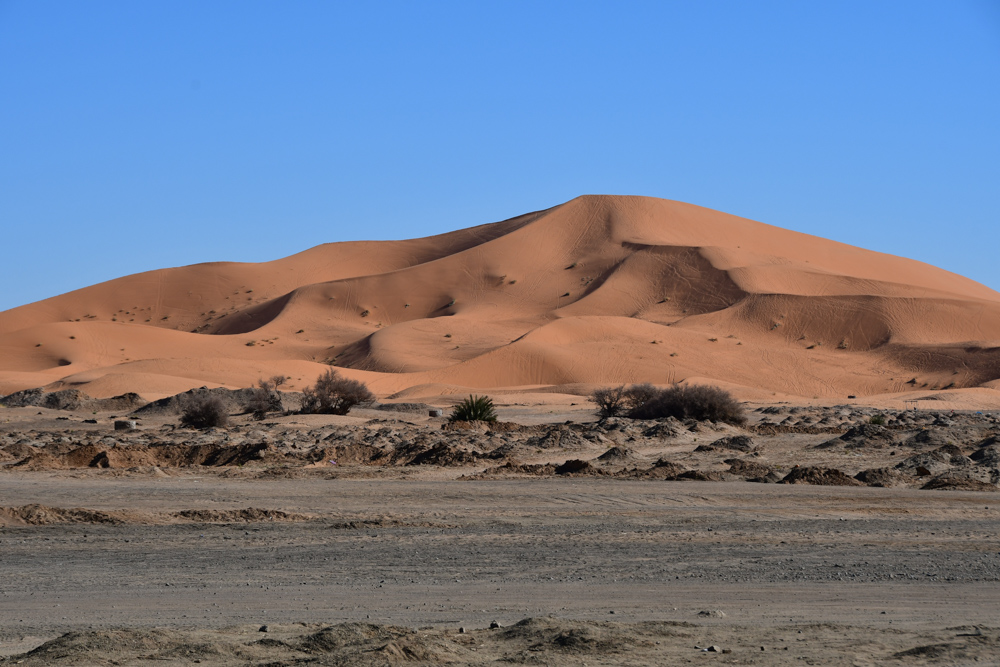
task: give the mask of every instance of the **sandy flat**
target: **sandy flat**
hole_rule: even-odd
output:
[[[634,624],[649,621],[690,623],[680,654],[696,657],[692,644],[718,644],[746,654],[760,643],[796,642],[805,628],[810,644],[791,648],[828,665],[855,654],[831,639],[847,633],[866,647],[857,653],[873,660],[949,634],[945,627],[997,627],[1000,604],[1000,504],[977,493],[773,486],[756,484],[662,483],[581,480],[531,481],[308,480],[253,482],[194,475],[179,478],[106,480],[5,474],[4,503],[15,505],[36,503],[159,512],[199,507],[226,510],[255,506],[313,515],[304,522],[78,525],[7,528],[0,533],[5,584],[0,603],[1,645],[11,651],[74,630],[120,627],[207,631],[235,625],[334,624],[353,621],[455,632],[459,626],[484,629],[494,620],[507,627],[527,617]]]

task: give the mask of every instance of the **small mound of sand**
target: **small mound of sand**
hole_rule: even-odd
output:
[[[474,431],[482,433],[486,433],[490,428],[491,423],[482,421],[449,421],[442,424],[441,428],[445,431]]]
[[[555,473],[555,466],[551,464],[526,464],[515,461],[509,461],[501,465],[490,467],[478,474],[463,476],[463,479],[467,479],[471,480],[520,475],[541,476],[553,476]]]
[[[774,469],[770,466],[753,461],[747,461],[742,459],[734,458],[732,459],[727,459],[723,462],[730,464],[729,473],[735,475],[749,479],[757,479],[766,478],[774,473]]]
[[[543,435],[529,438],[525,443],[525,446],[543,449],[551,449],[555,448],[570,449],[580,449],[589,447],[589,442],[583,438],[575,431],[564,425],[553,428]]]
[[[360,623],[345,623],[326,628],[304,637],[297,642],[289,644],[304,652],[312,654],[318,654],[342,651],[346,649],[366,647],[373,643],[384,646],[389,642],[413,635],[414,631],[406,628]]]
[[[796,467],[778,483],[785,484],[806,484],[826,486],[863,486],[862,482],[852,478],[837,469],[807,466],[809,467]]]
[[[851,428],[841,436],[825,442],[816,447],[821,448],[828,448],[838,446],[843,446],[848,449],[869,448],[882,448],[895,444],[896,436],[892,431],[880,425],[874,424],[861,424]]]
[[[651,438],[673,439],[690,434],[688,430],[683,424],[674,418],[669,418],[645,429],[642,434],[644,437]]]
[[[673,480],[683,473],[687,471],[687,467],[662,458],[656,461],[650,468],[644,469],[636,468],[629,470],[625,470],[618,474],[619,477],[660,480]]]
[[[675,479],[680,480],[705,481],[724,481],[726,478],[726,474],[722,472],[718,471],[692,470],[687,470],[677,475]]]
[[[949,432],[941,429],[933,428],[926,428],[900,442],[900,445],[915,449],[926,449],[932,447],[938,447],[950,444],[954,444],[954,436]]]
[[[859,481],[871,487],[881,487],[885,488],[903,485],[909,482],[912,478],[892,468],[883,467],[868,469],[860,472],[854,477]]]
[[[17,507],[0,507],[0,524],[27,525],[38,526],[71,523],[122,523],[124,519],[121,513],[110,513],[81,508],[60,508],[45,506],[38,504],[33,504]]]
[[[1000,491],[996,485],[977,480],[964,477],[957,477],[945,475],[941,475],[932,479],[921,487],[922,490],[954,490],[971,491],[994,492]]]
[[[64,469],[68,467],[64,462],[62,458],[41,450],[37,450],[27,457],[10,467],[14,468],[32,471]]]
[[[969,458],[973,461],[980,465],[995,467],[1000,467],[1000,448],[996,445],[992,444],[981,448],[972,453]]]
[[[596,468],[588,461],[577,459],[571,459],[555,467],[555,473],[559,475],[578,474],[600,474],[603,472]]]
[[[201,523],[260,522],[294,522],[311,520],[312,516],[296,513],[290,513],[278,510],[251,508],[236,510],[184,510],[170,515],[180,519],[190,520]]]
[[[376,465],[386,463],[390,454],[381,448],[364,444],[351,444],[319,448],[308,453],[308,460],[315,463],[335,461],[337,465],[351,464]]]
[[[33,455],[39,452],[39,449],[30,445],[19,442],[4,446],[1,449],[11,456],[16,460],[20,460]]]
[[[78,390],[70,389],[48,392],[41,388],[34,388],[16,392],[0,398],[0,405],[13,408],[22,407],[39,407],[60,410],[114,411],[129,412],[148,403],[133,391],[121,395],[103,399],[95,399]]]
[[[639,459],[631,450],[623,446],[614,446],[596,458],[603,463],[628,463],[633,462]]]
[[[410,460],[406,465],[427,465],[450,466],[467,465],[476,463],[481,456],[475,452],[470,452],[443,442],[439,442],[429,449],[419,453]]]
[[[937,451],[931,451],[910,456],[897,464],[894,468],[904,474],[919,477],[923,477],[940,474],[951,470],[950,456]]]
[[[735,435],[721,438],[710,443],[710,446],[718,449],[725,449],[743,452],[750,452],[755,451],[757,447],[753,438],[747,435]]]

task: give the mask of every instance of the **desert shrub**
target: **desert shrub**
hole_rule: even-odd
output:
[[[200,429],[205,429],[213,427],[225,427],[228,423],[229,416],[227,402],[220,397],[209,394],[192,394],[183,398],[180,405],[181,415],[180,421],[182,426]]]
[[[738,425],[744,423],[746,419],[742,407],[729,392],[716,387],[701,385],[686,386],[677,385],[658,392],[656,396],[630,411],[628,416],[635,419],[655,419],[671,417],[682,419],[708,420],[725,422]]]
[[[278,388],[286,383],[288,378],[281,375],[276,375],[266,380],[258,379],[258,386],[254,388],[253,393],[247,404],[247,410],[253,415],[254,419],[261,420],[265,418],[268,412],[279,412],[283,410],[281,395]]]
[[[599,388],[592,393],[590,398],[598,407],[598,416],[603,418],[621,416],[630,413],[659,395],[660,390],[648,383],[634,384],[626,388],[625,386]]]
[[[493,402],[488,396],[475,396],[471,395],[456,405],[449,417],[449,421],[453,422],[458,421],[479,421],[494,422],[498,419]]]
[[[869,424],[876,425],[886,425],[886,419],[884,415],[880,414],[876,414],[871,416],[868,420]]]
[[[649,383],[633,384],[627,388],[624,394],[624,401],[626,412],[630,412],[640,407],[660,395],[661,391]]]
[[[603,418],[619,416],[625,412],[625,387],[622,385],[617,387],[605,387],[596,389],[589,398],[598,406],[598,416]]]
[[[374,401],[375,397],[369,390],[365,384],[359,381],[342,377],[336,370],[330,369],[320,376],[312,387],[306,387],[303,391],[303,396],[301,412],[343,415],[347,414],[351,408],[361,403]]]

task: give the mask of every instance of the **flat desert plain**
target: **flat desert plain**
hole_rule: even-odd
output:
[[[500,405],[501,426],[447,429],[411,404],[357,409],[347,416],[277,415],[263,423],[237,415],[229,428],[201,432],[175,427],[177,415],[149,413],[134,432],[112,431],[114,414],[7,407],[0,450],[10,460],[0,471],[0,570],[0,664],[469,664],[638,665],[720,661],[725,664],[995,664],[1000,651],[1000,504],[996,478],[998,417],[984,412],[889,412],[854,406],[748,405],[752,419],[743,428],[709,422],[595,420],[592,405],[578,404]],[[887,427],[868,425],[871,414],[889,414]]]
[[[1000,663],[1000,293],[923,263],[811,237],[679,202],[635,197],[589,196],[543,211],[425,239],[329,244],[263,264],[214,263],[136,274],[0,313],[0,665],[359,665],[414,664],[651,665],[696,664],[959,665]],[[589,397],[596,388],[636,383],[714,385],[734,394],[748,418],[741,424],[689,419],[598,418]],[[303,390],[330,368],[371,388],[377,398],[341,415],[299,414]],[[180,426],[180,406],[189,397],[215,396],[230,414],[228,426],[198,430]],[[449,410],[469,394],[488,394],[497,406],[498,422],[448,422]],[[282,375],[281,405],[255,419],[251,386]]]

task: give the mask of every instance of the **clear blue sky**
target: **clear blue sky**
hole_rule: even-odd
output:
[[[584,193],[638,194],[686,201],[816,235],[930,262],[1000,289],[1000,7],[996,0],[878,1],[488,2],[253,2],[0,0],[0,299],[1,310],[133,272],[213,260],[265,261],[325,242],[416,237],[489,222],[557,204]]]

